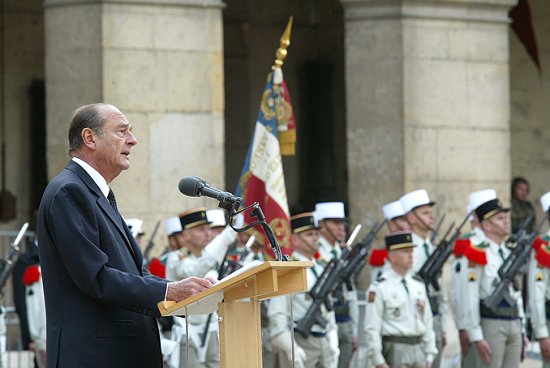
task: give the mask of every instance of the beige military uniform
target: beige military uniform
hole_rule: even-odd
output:
[[[542,240],[545,244],[539,244],[540,247],[535,248],[536,253],[532,256],[529,264],[528,279],[528,292],[529,298],[528,307],[533,334],[533,337],[537,340],[550,337],[550,249],[548,245],[550,238],[547,233]],[[550,361],[543,360],[543,368],[550,368]],[[542,239],[536,239],[539,241]]]
[[[442,337],[445,332],[446,320],[448,312],[448,302],[446,286],[441,277],[439,281],[440,291],[435,290],[432,285],[428,285],[428,295],[433,315],[433,323],[436,339],[436,343],[439,353],[435,358],[433,363],[432,368],[439,368],[441,364],[443,347],[442,342]],[[429,238],[423,239],[413,232],[412,235],[413,243],[415,246],[413,250],[413,265],[412,270],[413,274],[418,272],[425,263],[430,255],[434,252],[435,247]]]
[[[432,361],[437,352],[433,327],[433,318],[429,302],[426,293],[424,284],[415,280],[408,273],[404,278],[391,268],[380,277],[379,282],[374,282],[368,290],[366,315],[370,317],[366,319],[365,328],[367,347],[367,353],[374,366],[386,363],[393,367],[425,367],[427,363]]]
[[[339,352],[337,344],[331,340],[330,333],[336,331],[336,327],[334,311],[330,312],[323,305],[321,308],[323,318],[327,321],[327,326],[323,328],[317,324],[313,325],[311,333],[309,337],[305,338],[297,332],[294,334],[297,345],[305,352],[306,358],[304,367],[309,368],[335,368],[337,365]],[[290,303],[292,299],[292,308],[294,324],[298,323],[304,316],[311,304],[311,299],[307,293],[299,293],[292,296],[285,296],[271,299],[268,310],[270,335],[273,340],[277,339],[281,334],[288,334],[290,322]],[[323,268],[318,262],[314,261],[314,265],[312,269],[307,269],[307,285],[309,290],[315,285],[317,278],[323,273]],[[288,358],[290,352],[277,350],[273,345],[273,354],[277,356],[278,366],[282,368],[290,367],[291,363]],[[293,258],[298,261],[309,260],[298,252],[293,252]]]
[[[482,305],[481,301],[490,296],[499,280],[498,271],[505,258],[511,253],[504,244],[497,244],[486,238],[483,242],[466,251],[465,256],[461,259],[462,267],[467,270],[466,277],[461,279],[466,285],[463,289],[462,302],[465,308],[469,312],[464,314],[464,321],[471,343],[484,339],[488,341],[492,352],[489,366],[484,365],[477,350],[472,346],[475,358],[475,367],[510,368],[519,366],[523,342],[522,337],[523,302],[520,291],[515,291],[511,285],[509,291],[515,303],[511,306],[502,305],[495,314]],[[485,253],[485,257],[474,256],[471,254],[481,254]]]
[[[180,342],[180,367],[199,367],[210,368],[219,367],[220,361],[218,326],[218,318],[217,313],[213,313],[209,320],[207,315],[198,315],[188,316],[188,322],[187,327],[183,318],[176,318],[176,323],[173,328],[173,333],[174,339]],[[218,265],[217,259],[215,255],[209,253],[207,249],[204,249],[200,257],[190,254],[184,248],[169,254],[166,265],[166,278],[171,281],[180,280],[191,276],[204,277],[210,272],[215,271]],[[234,241],[235,235],[233,231],[225,230],[211,242],[218,242],[226,244],[230,244]],[[202,344],[203,335],[207,321],[209,321],[208,328],[208,332]],[[189,333],[188,339],[185,335],[187,328]],[[187,349],[186,341],[189,340],[189,349]]]
[[[468,311],[464,302],[464,296],[467,291],[467,277],[468,271],[461,261],[464,257],[463,253],[457,256],[455,252],[451,267],[450,294],[450,303],[453,319],[457,330],[467,330],[465,315],[470,312]],[[481,243],[485,237],[482,231],[477,227],[475,227],[470,234],[469,234],[456,241],[471,242],[477,244]],[[466,353],[461,356],[461,363],[463,367],[469,367],[474,365],[474,351],[475,347],[470,344],[470,347]]]
[[[343,285],[343,294],[345,297],[345,305],[337,306],[336,313],[336,318],[340,355],[338,367],[348,367],[352,357],[352,340],[358,336],[359,311],[357,293],[353,280],[351,280],[352,286],[352,290],[347,290],[347,286]],[[330,261],[333,258],[341,258],[342,250],[338,244],[331,245],[322,235],[319,239],[319,253],[323,259]]]

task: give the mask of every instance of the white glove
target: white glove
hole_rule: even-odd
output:
[[[271,342],[274,350],[278,350],[284,353],[287,358],[289,363],[292,364],[292,356],[291,337],[290,332],[286,331],[274,337],[272,337]],[[295,368],[304,368],[306,360],[306,353],[301,347],[294,343]]]
[[[229,246],[235,242],[237,237],[237,233],[229,226],[226,226],[224,230],[217,236],[207,244],[203,252],[215,259],[220,265],[223,261],[226,253]]]

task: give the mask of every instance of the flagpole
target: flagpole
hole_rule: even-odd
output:
[[[293,21],[293,16],[290,17],[284,32],[280,39],[280,45],[275,54],[276,55],[276,59],[273,66],[273,69],[277,68],[281,68],[288,54],[287,49],[290,44],[290,39]]]

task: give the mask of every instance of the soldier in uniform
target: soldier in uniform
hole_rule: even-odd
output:
[[[545,235],[536,239],[533,245],[535,251],[529,265],[528,279],[529,301],[528,306],[533,336],[539,343],[540,349],[543,359],[543,368],[550,368],[550,284],[550,248],[549,244],[550,240],[550,234],[546,233]],[[542,196],[540,200],[544,216],[548,218],[550,209],[550,191]]]
[[[503,208],[499,199],[492,199],[478,206],[474,211],[484,235],[484,240],[480,243],[474,244],[475,239],[471,238],[462,258],[462,268],[468,271],[465,277],[459,279],[467,284],[463,288],[464,292],[461,296],[467,312],[464,317],[469,339],[475,347],[474,352],[475,367],[510,368],[519,366],[523,343],[522,334],[523,303],[520,291],[515,290],[511,284],[509,294],[514,301],[511,306],[504,300],[495,312],[483,305],[483,300],[491,295],[499,280],[498,271],[505,259],[510,255],[510,251],[506,246],[505,241],[509,233],[508,208]]]
[[[315,218],[319,222],[320,228],[319,254],[323,260],[329,260],[333,258],[341,258],[342,249],[345,245],[346,229],[346,220],[343,202],[324,202],[316,204],[315,211]],[[348,368],[351,361],[353,352],[358,348],[358,334],[359,314],[357,292],[354,283],[351,282],[352,290],[348,290],[346,286],[342,284],[344,299],[343,305],[338,300],[335,304],[335,309],[340,355],[338,365],[339,368]]]
[[[125,221],[130,231],[143,252],[144,251],[142,241],[143,243],[143,237],[145,234],[143,230],[143,220],[136,218],[127,218],[129,219],[125,219]]]
[[[435,247],[432,243],[429,235],[433,230],[434,222],[433,207],[436,203],[431,201],[426,191],[422,189],[407,193],[400,198],[406,218],[412,230],[412,239],[415,246],[413,253],[414,262],[412,268],[413,273],[417,273],[422,267],[429,257],[434,252]],[[428,294],[431,310],[433,314],[433,324],[436,337],[436,344],[438,351],[433,363],[433,368],[439,368],[441,363],[443,349],[445,348],[447,342],[445,329],[448,304],[446,293],[445,284],[440,280],[439,284],[441,287],[439,291],[435,290],[432,285],[428,285]]]
[[[207,218],[205,208],[194,208],[180,214],[179,219],[183,230],[175,236],[182,247],[179,251],[170,253],[166,266],[166,275],[168,280],[179,280],[190,276],[205,277],[209,271],[215,270],[222,261],[228,247],[236,239],[236,234],[229,226],[218,236],[209,242],[210,223]],[[217,316],[209,319],[208,328],[206,324],[208,317],[203,315],[188,316],[188,331],[189,349],[187,350],[185,334],[185,321],[181,318],[176,319],[177,325],[174,326],[173,334],[176,340],[180,340],[180,367],[204,367],[210,368],[219,366],[219,345]],[[189,350],[189,357],[185,354]]]
[[[496,199],[496,192],[492,189],[477,191],[470,194],[467,209],[472,230],[458,238],[453,247],[453,254],[454,258],[451,268],[450,301],[453,319],[456,327],[459,333],[459,338],[461,350],[461,362],[463,367],[474,366],[474,356],[473,351],[470,347],[470,342],[466,328],[466,321],[464,317],[468,312],[463,302],[464,294],[468,291],[463,288],[468,284],[460,279],[466,277],[467,270],[462,267],[461,260],[467,247],[470,242],[477,244],[481,243],[484,239],[483,233],[479,227],[479,223],[476,216],[472,212],[480,205],[492,199]]]
[[[273,353],[281,368],[291,367],[291,334],[289,330],[290,318],[290,302],[292,302],[293,317],[296,324],[302,319],[310,306],[311,300],[307,293],[297,293],[291,297],[287,296],[271,299],[268,311],[269,322]],[[336,327],[334,312],[329,312],[323,304],[321,308],[323,317],[327,323],[325,329],[318,325],[314,325],[307,339],[298,333],[294,334],[296,343],[294,348],[295,360],[295,367],[306,368],[336,368],[338,360],[338,347],[334,340],[329,337],[330,331],[335,331]],[[307,270],[307,276],[308,290],[312,288],[323,271],[323,267],[314,256],[318,250],[319,239],[312,212],[295,215],[291,217],[293,251],[292,260],[299,261],[308,260],[313,262],[313,267]]]
[[[397,200],[384,205],[382,209],[389,235],[397,232],[410,230],[410,227],[406,219],[401,202]],[[386,247],[374,247],[374,245],[369,258],[369,264],[371,267],[371,280],[375,280],[390,266],[387,260],[387,251]]]
[[[35,361],[39,368],[44,368],[46,363],[46,320],[45,303],[42,278],[41,275],[41,269],[39,263],[26,268],[23,277],[23,283],[25,286],[25,295],[27,310],[27,314],[29,329],[31,340],[31,349],[35,354]]]
[[[368,291],[368,300],[366,313],[368,316],[365,327],[368,355],[375,368],[413,367],[418,368],[431,367],[431,363],[437,353],[433,328],[433,319],[424,284],[413,279],[409,271],[413,264],[413,249],[412,234],[408,232],[399,232],[387,236],[385,240],[391,267],[376,281],[371,285]]]
[[[222,232],[227,225],[226,216],[224,210],[220,208],[213,208],[215,209],[210,209],[206,211],[208,221],[210,222],[210,240],[214,238]]]

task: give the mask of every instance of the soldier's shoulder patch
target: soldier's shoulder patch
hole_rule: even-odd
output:
[[[376,293],[373,291],[369,291],[368,296],[368,303],[372,303],[374,302],[376,297]]]
[[[472,282],[477,280],[476,279],[477,277],[475,272],[469,272],[468,275],[468,281]]]

